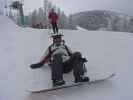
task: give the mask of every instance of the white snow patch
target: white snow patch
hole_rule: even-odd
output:
[[[132,96],[133,91],[132,87],[133,79],[130,77],[133,76],[133,66],[132,68],[133,63],[132,58],[133,60],[133,52],[132,54],[133,48],[132,44],[133,42],[133,34],[129,33],[116,32],[94,31],[87,31],[79,30],[75,31],[67,30],[62,30],[65,36],[64,37],[67,43],[72,49],[77,51],[81,51],[84,57],[87,57],[88,61],[87,66],[88,71],[88,75],[92,78],[99,77],[99,75],[105,75],[109,73],[116,72],[117,76],[113,78],[109,81],[98,84],[95,84],[89,87],[85,86],[77,87],[66,89],[45,93],[35,94],[31,94],[25,91],[28,87],[28,83],[33,79],[38,80],[49,78],[44,72],[45,68],[34,70],[29,69],[29,64],[38,62],[51,41],[48,34],[49,30],[40,30],[28,28],[21,28],[14,24],[10,19],[0,16],[0,47],[1,45],[0,52],[0,92],[0,100],[75,100],[87,99],[94,100],[133,100],[133,94]]]

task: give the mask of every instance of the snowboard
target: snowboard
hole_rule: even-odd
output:
[[[92,84],[97,83],[108,80],[109,79],[115,76],[114,72],[113,74],[107,76],[103,78],[92,80],[88,82],[80,82],[76,83],[72,82],[70,83],[66,83],[65,85],[53,87],[47,88],[37,89],[33,89],[35,88],[28,89],[28,92],[34,93],[38,93],[51,91],[60,89],[73,87],[87,84],[87,85],[91,85]]]

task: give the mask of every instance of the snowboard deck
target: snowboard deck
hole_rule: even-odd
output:
[[[66,83],[65,85],[53,87],[41,89],[31,89],[33,88],[26,90],[29,92],[34,93],[38,93],[51,91],[60,89],[73,87],[87,84],[90,85],[94,83],[98,83],[104,81],[105,81],[115,76],[114,72],[113,74],[107,76],[107,77],[99,79],[93,80],[89,82],[82,82],[76,83],[72,82],[70,83]]]

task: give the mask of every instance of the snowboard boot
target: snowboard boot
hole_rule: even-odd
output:
[[[53,84],[54,88],[56,86],[61,86],[65,84],[65,81],[63,80],[53,80]]]
[[[80,76],[79,78],[75,78],[75,83],[82,82],[89,82],[90,81],[89,77],[85,76]]]
[[[41,68],[43,65],[43,63],[38,63],[30,65],[31,70],[32,69]]]

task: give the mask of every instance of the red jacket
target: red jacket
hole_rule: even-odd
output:
[[[54,12],[49,12],[49,14],[48,18],[50,19],[51,23],[57,23],[58,17],[58,15]]]

